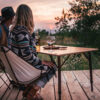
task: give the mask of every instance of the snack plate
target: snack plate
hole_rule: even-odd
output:
[[[61,47],[53,46],[46,46],[42,48],[46,49],[59,49]]]
[[[48,49],[58,50],[56,49],[63,50],[67,48],[67,47],[54,46],[46,46],[42,48],[50,50]]]

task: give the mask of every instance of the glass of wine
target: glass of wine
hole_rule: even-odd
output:
[[[55,42],[55,36],[47,36],[47,43],[50,48],[51,51]]]

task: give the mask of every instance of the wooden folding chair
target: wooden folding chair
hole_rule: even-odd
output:
[[[1,46],[3,47],[0,47],[0,58],[3,64],[5,69],[4,71],[9,80],[13,85],[17,85],[19,89],[24,90],[26,85],[33,83],[34,81],[38,79],[41,75],[41,70],[39,70],[34,67],[25,61],[21,58],[17,56],[14,52],[12,52],[9,48],[5,47]],[[8,76],[8,75],[10,76],[12,80],[11,81],[9,77]]]

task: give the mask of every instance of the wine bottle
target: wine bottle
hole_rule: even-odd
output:
[[[40,50],[40,37],[37,31],[35,36],[36,40],[36,51],[39,52]]]

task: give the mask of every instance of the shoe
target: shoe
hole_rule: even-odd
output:
[[[28,85],[24,91],[23,93],[23,97],[27,99],[28,100],[35,100],[34,97],[36,94],[38,90],[34,89],[35,88],[31,85]]]
[[[35,97],[34,95],[34,100],[43,100],[42,96],[38,93],[36,93]]]

